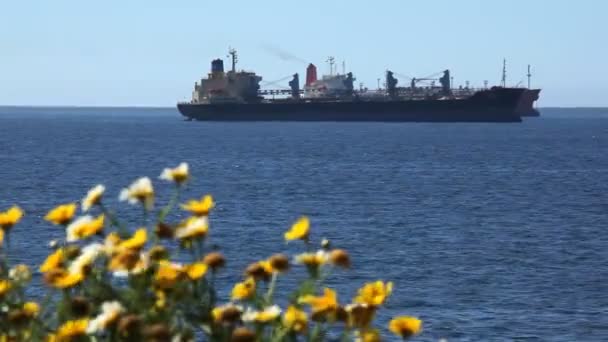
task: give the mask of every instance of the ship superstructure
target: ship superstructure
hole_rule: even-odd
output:
[[[224,71],[224,64],[222,59],[216,59],[211,62],[211,71],[206,78],[201,79],[200,82],[195,83],[192,99],[192,103],[241,103],[256,102],[262,99],[258,94],[260,88],[259,84],[262,78],[253,72],[237,71],[236,66],[238,59],[236,50],[232,49],[229,52],[232,58],[232,68],[227,72]]]

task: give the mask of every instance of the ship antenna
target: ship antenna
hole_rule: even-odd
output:
[[[335,59],[333,56],[329,56],[327,60],[328,64],[329,62],[330,70],[330,76],[333,75],[333,71],[334,67]]]
[[[229,54],[231,58],[232,66],[232,72],[235,73],[236,71],[236,64],[238,61],[237,51],[235,49],[231,48],[229,48]]]
[[[528,65],[528,71],[527,75],[528,81],[528,89],[532,88],[531,87],[531,67],[532,66]]]
[[[345,61],[342,61],[342,67],[343,75],[344,75],[346,74],[345,69],[346,71],[346,66]]]
[[[503,88],[504,86],[506,89],[506,59],[503,59],[503,65],[502,78],[501,82]]]

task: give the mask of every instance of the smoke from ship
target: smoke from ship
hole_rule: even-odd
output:
[[[307,61],[292,54],[291,53],[280,48],[269,44],[263,44],[262,47],[265,51],[285,61],[296,62],[304,64],[305,64],[309,63]]]

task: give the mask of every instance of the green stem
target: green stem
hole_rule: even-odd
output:
[[[9,272],[10,262],[10,235],[8,232],[6,235],[6,251],[5,255],[6,271]]]
[[[322,323],[317,323],[309,337],[308,341],[313,342],[318,342],[322,341],[325,334]]]
[[[179,201],[180,193],[180,186],[176,185],[175,189],[171,198],[168,204],[159,212],[158,219],[159,222],[163,222],[166,216],[173,208],[177,203]]]
[[[306,247],[306,251],[309,253],[313,253],[313,247],[309,240],[308,236],[304,241]]]
[[[147,227],[148,221],[148,212],[145,206],[146,205],[142,203],[143,217],[143,227]]]
[[[342,333],[340,338],[339,339],[340,341],[345,342],[352,341],[350,329],[345,328],[345,329]]]
[[[98,205],[105,216],[109,218],[111,226],[116,227],[121,237],[125,237],[128,233],[126,230],[125,226],[121,224],[113,213],[106,208],[103,204],[104,203],[99,203]]]
[[[268,306],[272,305],[274,292],[275,290],[277,280],[278,276],[278,272],[273,272],[271,280],[269,286],[268,290],[265,296],[265,304]]]
[[[197,259],[195,260],[199,260],[202,259],[204,251],[203,239],[198,239],[197,242],[198,247],[197,250]]]
[[[191,241],[186,240],[188,244],[189,243],[190,244],[188,249],[191,255],[192,261],[193,262],[195,262],[197,259],[197,250],[196,252],[197,247],[194,241],[190,240]]]

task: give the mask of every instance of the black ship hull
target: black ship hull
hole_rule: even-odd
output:
[[[539,95],[542,89],[527,89],[522,96],[520,102],[518,109],[518,113],[523,117],[536,117],[540,116],[540,112],[534,107],[534,103],[539,99]]]
[[[180,113],[189,119],[203,121],[319,121],[386,122],[520,122],[521,118],[517,111],[524,89],[500,88],[489,90],[479,91],[467,99],[431,100],[359,100],[335,101],[321,100],[281,100],[253,103],[219,103],[213,104],[179,103],[178,108]]]

